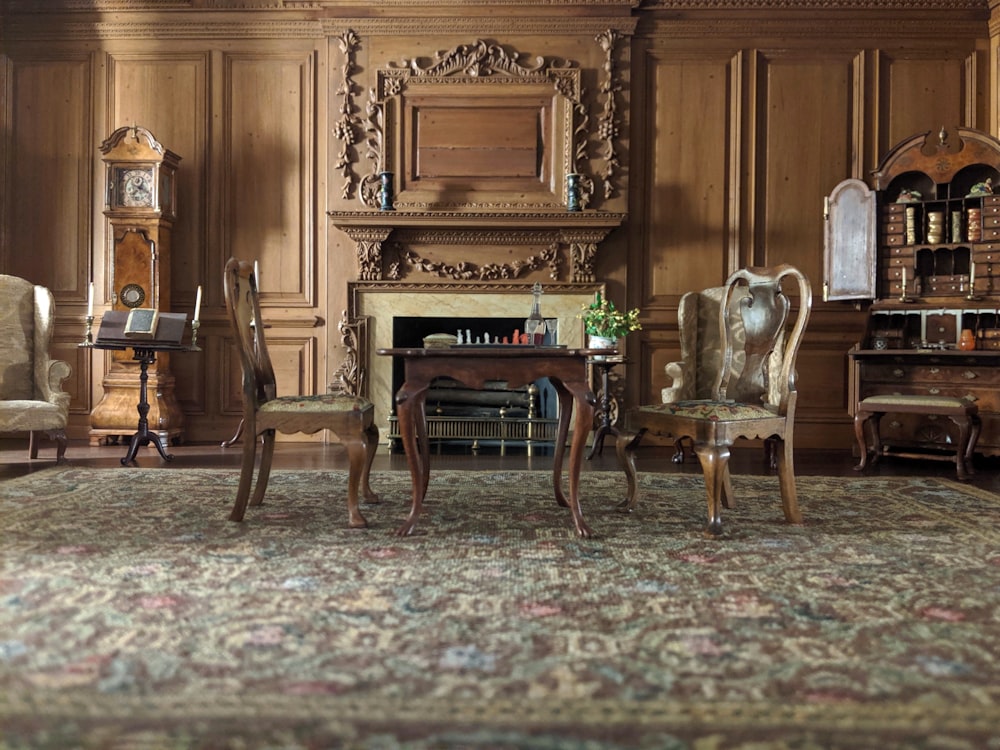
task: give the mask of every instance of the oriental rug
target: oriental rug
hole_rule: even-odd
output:
[[[783,523],[775,477],[733,477],[738,504],[724,513],[725,538],[705,539],[705,490],[697,474],[639,474],[644,499],[631,516],[613,511],[626,486],[619,472],[587,471],[580,477],[584,514],[599,536],[579,540],[567,510],[555,505],[549,472],[434,471],[417,533],[405,539],[392,534],[409,510],[409,474],[383,471],[372,476],[383,502],[364,506],[370,529],[346,528],[345,471],[276,471],[264,506],[250,509],[242,525],[227,520],[239,473],[233,470],[76,468],[63,465],[0,483],[0,749],[167,749],[455,748],[540,750],[838,748],[1000,749],[1000,498],[989,492],[942,479],[799,477],[804,526]]]

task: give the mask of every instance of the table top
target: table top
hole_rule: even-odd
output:
[[[543,346],[502,344],[492,345],[470,344],[444,347],[383,348],[377,349],[376,354],[384,356],[397,356],[409,358],[428,358],[455,357],[471,359],[524,358],[585,358],[603,355],[617,356],[617,350],[582,348],[569,348],[558,346]]]

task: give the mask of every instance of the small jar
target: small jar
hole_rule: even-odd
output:
[[[976,346],[975,337],[971,329],[965,328],[967,329],[962,329],[958,344],[958,349],[965,351],[975,350]]]

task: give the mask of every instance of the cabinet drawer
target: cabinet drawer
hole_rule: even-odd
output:
[[[974,250],[974,260],[978,263],[987,263],[1000,261],[1000,245],[977,245]]]
[[[995,368],[927,365],[919,365],[908,367],[890,364],[866,364],[862,365],[861,376],[867,382],[876,382],[886,384],[924,384],[931,385],[943,383],[949,383],[959,388],[1000,388],[1000,371]]]
[[[987,242],[992,241],[1000,240],[1000,228],[995,227],[991,228],[984,226],[982,232],[982,240]]]
[[[984,229],[989,228],[995,228],[1000,226],[1000,210],[987,214],[985,210],[984,211],[982,222]]]

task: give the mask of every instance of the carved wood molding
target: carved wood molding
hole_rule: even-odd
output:
[[[360,203],[369,208],[377,208],[381,200],[380,174],[385,170],[392,171],[403,147],[400,118],[407,90],[416,83],[459,92],[461,88],[488,86],[501,90],[502,86],[521,84],[552,86],[569,109],[558,116],[556,130],[566,131],[556,141],[562,141],[563,153],[552,154],[556,164],[566,174],[579,171],[578,164],[585,158],[589,135],[587,127],[587,108],[582,100],[581,70],[575,61],[538,56],[526,61],[523,54],[502,45],[478,39],[470,43],[457,45],[448,50],[437,52],[431,59],[405,58],[376,70],[367,108],[368,157],[372,168],[361,180],[357,196]],[[591,180],[581,180],[580,205],[586,208],[591,198],[592,184]],[[442,205],[421,206],[402,198],[397,198],[397,208],[438,208]],[[481,206],[488,209],[507,207],[494,205]]]
[[[341,82],[336,92],[341,101],[338,116],[333,125],[334,137],[342,143],[336,159],[335,169],[339,170],[344,180],[341,189],[341,197],[347,199],[351,196],[358,178],[353,168],[354,156],[356,152],[354,146],[358,139],[359,134],[364,132],[364,126],[356,113],[358,109],[354,102],[354,95],[361,91],[352,76],[357,69],[355,55],[360,45],[360,37],[352,30],[348,30],[337,38],[344,60],[341,70]]]
[[[4,17],[4,37],[19,41],[60,40],[179,39],[235,39],[252,38],[275,39],[317,39],[325,36],[322,25],[314,21],[294,21],[263,18],[253,21],[234,22],[232,18],[221,17],[212,21],[191,19],[185,20],[173,19],[168,24],[161,20],[141,21],[92,22],[66,21],[54,24],[49,19],[20,17]]]
[[[604,187],[603,193],[605,200],[613,197],[616,192],[614,177],[620,163],[617,156],[617,145],[620,121],[618,116],[616,94],[623,88],[617,80],[615,64],[615,48],[620,36],[614,29],[608,29],[596,36],[596,40],[605,53],[605,61],[603,67],[604,76],[600,84],[600,93],[603,97],[603,110],[599,119],[597,134],[601,144],[601,155],[604,161],[604,167],[600,173]]]
[[[351,27],[364,36],[416,36],[439,33],[457,34],[468,36],[488,36],[552,34],[556,30],[563,35],[593,36],[610,27],[621,34],[628,35],[634,34],[638,19],[630,17],[526,17],[493,15],[482,17],[467,17],[359,18],[350,20]],[[343,19],[325,21],[329,26],[343,28]],[[338,32],[331,28],[331,34]]]
[[[908,11],[923,10],[938,10],[952,12],[967,10],[984,10],[987,6],[987,0],[642,0],[641,10],[659,9],[678,10],[797,10],[809,11],[822,10],[904,10]]]
[[[365,281],[399,280],[408,268],[458,280],[490,281],[515,278],[527,271],[547,266],[553,279],[559,280],[567,260],[570,283],[591,283],[595,280],[594,267],[598,244],[625,219],[625,214],[608,212],[519,212],[503,213],[431,212],[427,213],[393,212],[332,212],[328,213],[334,226],[346,233],[356,244],[359,280]],[[543,250],[506,264],[486,263],[475,257],[475,248],[482,245],[499,246],[544,246]],[[424,259],[414,247],[426,244],[445,244],[469,246],[469,259],[454,265]],[[387,242],[391,237],[394,244],[391,254]]]
[[[916,38],[952,45],[956,40],[968,40],[983,36],[985,20],[934,18],[925,19],[877,18],[862,20],[857,18],[838,20],[834,23],[807,18],[779,20],[747,17],[739,19],[672,20],[650,27],[644,36],[651,38],[681,38],[730,37],[742,39],[755,36],[777,38],[783,41],[798,39],[834,38],[855,41],[859,39]]]

